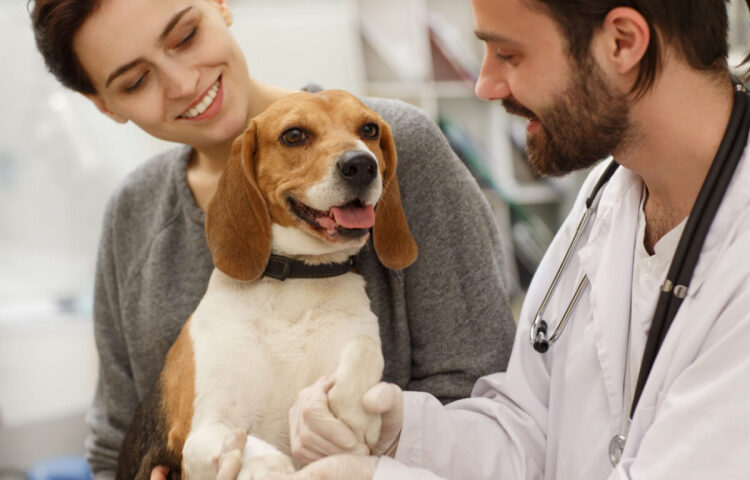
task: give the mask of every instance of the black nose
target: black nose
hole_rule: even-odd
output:
[[[369,186],[377,176],[378,168],[376,161],[372,156],[365,154],[360,151],[350,151],[341,156],[337,164],[341,177],[353,187],[358,188]]]

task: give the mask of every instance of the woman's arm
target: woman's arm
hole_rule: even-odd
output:
[[[122,335],[119,311],[119,294],[113,232],[115,203],[113,199],[108,205],[102,235],[100,241],[95,282],[94,309],[94,330],[99,359],[99,377],[95,397],[87,418],[90,432],[85,445],[87,458],[97,480],[114,478],[120,445],[138,402],[130,368],[126,346]]]
[[[405,209],[411,230],[419,247],[419,260],[403,272],[404,291],[411,341],[412,376],[406,389],[430,392],[444,402],[468,396],[477,377],[506,369],[513,341],[515,326],[507,297],[506,266],[497,225],[486,200],[474,179],[452,150],[436,124],[416,108],[409,108],[392,126],[399,151],[399,180]]]

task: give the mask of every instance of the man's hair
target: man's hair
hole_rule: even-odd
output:
[[[638,11],[648,23],[651,38],[645,54],[641,61],[639,74],[633,88],[634,93],[641,96],[651,88],[661,67],[664,53],[664,43],[671,45],[693,69],[709,72],[726,72],[728,52],[728,20],[726,4],[730,0],[525,0],[533,7],[540,7],[558,23],[568,40],[570,53],[578,61],[588,55],[593,34],[602,24],[607,14],[616,7],[629,7]],[[746,1],[750,9],[750,0]],[[744,61],[750,60],[750,54]]]
[[[96,92],[95,88],[73,49],[73,38],[83,24],[96,10],[100,4],[100,0],[29,0],[29,5],[33,5],[31,12],[32,24],[38,49],[42,55],[49,71],[65,86],[81,93],[92,94]]]

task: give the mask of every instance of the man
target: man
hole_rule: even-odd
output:
[[[557,342],[541,355],[530,342],[530,326],[574,235],[588,198],[609,161],[592,170],[574,207],[536,273],[525,302],[508,371],[479,379],[470,398],[445,406],[425,393],[402,392],[393,385],[379,384],[364,397],[365,408],[384,414],[381,438],[373,453],[393,455],[380,458],[342,454],[315,461],[297,474],[301,478],[581,479],[747,479],[750,390],[750,262],[750,165],[746,122],[736,140],[730,138],[737,124],[729,118],[749,101],[731,81],[727,66],[727,20],[724,0],[578,0],[472,0],[476,32],[487,48],[476,93],[483,100],[500,100],[508,111],[526,117],[530,163],[542,174],[559,175],[592,165],[611,154],[621,166],[594,199],[595,209],[543,314],[551,337],[569,303],[573,311]],[[672,289],[683,302],[664,337],[649,375],[638,381],[644,350],[653,350],[649,337],[660,291],[681,236],[722,142],[735,148],[739,164],[710,227],[688,286]],[[290,414],[293,454],[304,462],[355,449],[356,440],[328,412],[324,395],[331,383],[323,379],[303,392]],[[577,302],[570,302],[578,285],[583,289]]]

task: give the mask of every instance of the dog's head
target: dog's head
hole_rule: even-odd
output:
[[[208,244],[216,267],[238,280],[254,280],[262,275],[272,250],[279,254],[306,258],[332,258],[336,255],[356,253],[365,243],[372,227],[374,247],[381,262],[388,268],[401,269],[411,264],[417,257],[417,247],[411,235],[403,210],[396,175],[396,154],[390,127],[374,112],[352,95],[342,91],[331,90],[313,94],[301,92],[282,97],[254,119],[248,128],[233,144],[229,160],[207,212],[206,225]]]

